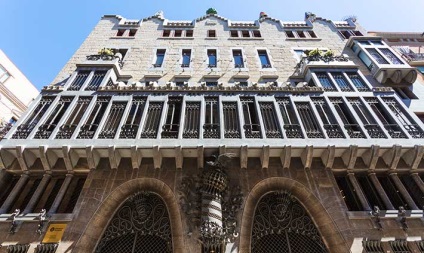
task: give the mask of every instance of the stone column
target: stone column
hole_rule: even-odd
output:
[[[371,207],[370,207],[368,202],[354,174],[352,173],[348,173],[348,177],[360,201],[362,206],[365,211],[371,211]]]
[[[412,179],[416,182],[417,185],[420,189],[423,194],[424,192],[424,183],[423,181],[418,174],[419,173],[412,173],[411,175]]]
[[[49,174],[44,174],[44,175],[41,181],[24,210],[23,213],[24,214],[31,213],[37,204],[43,193],[44,193],[45,189],[50,181],[51,177],[51,175]]]
[[[22,191],[24,187],[27,183],[29,179],[29,175],[27,174],[22,174],[20,178],[1,207],[0,208],[0,214],[5,213],[7,213],[16,199]]]
[[[420,208],[418,208],[413,200],[404,186],[397,175],[397,173],[391,173],[390,176],[397,189],[398,189],[403,198],[407,203],[409,207],[404,209],[417,210]]]
[[[380,183],[375,173],[370,173],[369,176],[370,179],[377,191],[385,206],[387,210],[396,210],[398,209],[394,207],[387,195],[384,189]],[[383,207],[378,207],[381,209],[383,209]]]
[[[65,179],[54,201],[50,209],[49,211],[48,209],[48,214],[50,215],[56,212],[59,207],[59,206],[61,203],[73,178],[73,174],[67,174]]]

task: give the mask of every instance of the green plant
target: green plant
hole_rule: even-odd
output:
[[[333,57],[334,56],[334,52],[330,50],[326,51],[323,55],[325,57]]]
[[[206,12],[206,14],[217,14],[217,13],[216,9],[212,8],[209,8]]]
[[[322,52],[322,51],[317,48],[318,49],[311,50],[307,52],[307,56],[310,57],[312,57],[321,56]]]
[[[98,54],[103,55],[114,55],[114,50],[110,48],[104,48],[100,50],[99,50]]]

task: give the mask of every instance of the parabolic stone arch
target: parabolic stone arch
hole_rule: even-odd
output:
[[[174,253],[184,253],[184,245],[181,218],[179,207],[174,194],[170,187],[163,182],[153,178],[140,178],[128,181],[117,187],[104,201],[97,210],[87,225],[85,230],[74,248],[74,252],[95,252],[97,246],[104,234],[105,230],[113,218],[125,203],[139,193],[142,192],[150,192],[159,197],[163,202],[165,204],[168,211],[171,229],[172,241],[172,248]]]
[[[252,230],[255,213],[256,208],[262,197],[269,193],[285,191],[290,193],[298,202],[302,204],[314,223],[322,237],[323,242],[330,253],[349,252],[349,248],[336,226],[334,222],[323,206],[313,193],[302,184],[294,180],[287,178],[276,177],[265,179],[256,184],[250,192],[246,200],[242,216],[242,222],[241,226],[239,252],[246,253],[251,252],[252,234]]]

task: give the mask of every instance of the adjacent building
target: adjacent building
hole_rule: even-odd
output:
[[[0,252],[85,252],[110,253],[117,252],[240,253],[253,252],[335,252],[424,252],[423,196],[424,146],[424,124],[419,118],[419,103],[423,103],[422,93],[415,92],[417,106],[409,107],[399,91],[420,89],[417,79],[423,77],[379,35],[368,35],[353,17],[334,22],[307,12],[303,21],[290,22],[271,17],[262,12],[256,21],[234,21],[218,15],[214,9],[208,9],[207,14],[192,21],[167,20],[161,12],[137,21],[114,15],[105,15],[51,84],[46,87],[0,143]]]
[[[4,51],[0,50],[0,141],[11,127],[19,118],[28,107],[31,102],[38,96],[39,92],[34,86],[3,52]]]

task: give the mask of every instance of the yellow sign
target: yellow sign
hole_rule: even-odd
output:
[[[66,229],[67,224],[50,224],[44,236],[42,243],[59,243],[64,233],[65,227]]]

